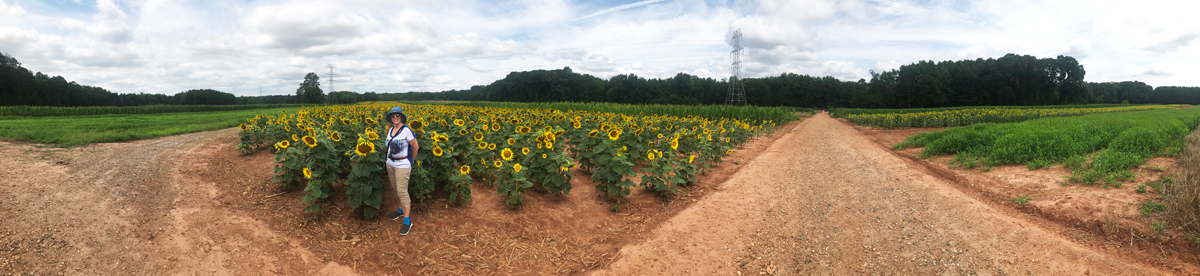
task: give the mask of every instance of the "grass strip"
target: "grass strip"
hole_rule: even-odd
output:
[[[122,114],[44,117],[18,117],[12,116],[0,117],[0,138],[19,140],[37,143],[51,144],[61,147],[81,146],[93,143],[126,141],[205,131],[234,127],[259,114],[276,114],[286,108],[269,108],[263,109],[202,112],[186,112],[151,114]]]

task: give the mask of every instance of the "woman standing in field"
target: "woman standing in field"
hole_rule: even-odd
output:
[[[408,182],[414,160],[419,147],[411,128],[407,127],[407,118],[400,106],[391,109],[384,119],[392,124],[387,133],[387,152],[386,169],[400,201],[400,208],[390,216],[393,221],[403,217],[403,224],[399,234],[404,235],[409,234],[412,224],[409,216],[411,212],[411,202],[408,192]],[[405,210],[410,210],[407,214]]]

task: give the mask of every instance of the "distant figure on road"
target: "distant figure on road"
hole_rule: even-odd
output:
[[[411,206],[411,202],[408,192],[408,184],[411,171],[419,146],[411,129],[407,125],[407,118],[400,106],[391,109],[384,119],[392,124],[387,133],[387,152],[386,169],[400,202],[400,208],[390,216],[393,221],[403,217],[403,224],[399,234],[404,235],[409,234],[412,224],[410,220]],[[410,210],[407,214],[405,210]]]

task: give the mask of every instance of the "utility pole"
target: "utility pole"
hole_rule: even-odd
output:
[[[726,101],[727,105],[741,106],[746,104],[745,90],[744,85],[740,79],[740,75],[741,61],[740,56],[743,49],[740,45],[740,41],[742,37],[742,34],[739,29],[734,32],[731,42],[733,49],[730,54],[732,58],[730,84]]]

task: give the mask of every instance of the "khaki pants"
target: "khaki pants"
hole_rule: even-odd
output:
[[[411,168],[397,168],[385,165],[389,177],[401,203],[401,208],[411,203],[408,191],[408,184],[411,171]],[[410,212],[412,210],[406,210],[406,212]]]

